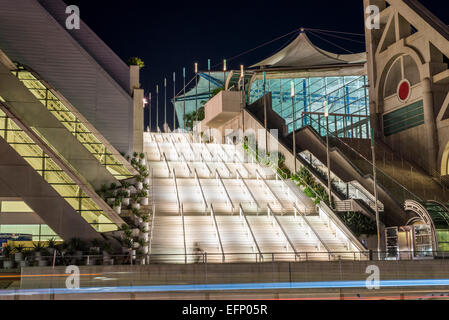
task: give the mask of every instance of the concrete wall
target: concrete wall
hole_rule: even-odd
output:
[[[95,239],[101,239],[101,237],[65,200],[13,149],[7,144],[5,140],[0,139],[0,197],[13,197],[22,199],[32,210],[64,240],[68,240],[72,238]]]
[[[326,262],[276,263],[242,264],[204,264],[174,265],[160,264],[133,266],[128,265],[118,266],[80,266],[80,273],[86,275],[81,278],[80,287],[106,286],[110,287],[115,286],[173,285],[180,284],[222,284],[243,283],[304,282],[353,280],[354,281],[365,281],[368,277],[366,270],[368,266],[374,265],[380,268],[380,280],[431,279],[447,279],[449,275],[449,260],[429,260],[427,261],[402,261]],[[42,288],[65,288],[66,277],[22,277],[21,289]],[[65,274],[65,267],[49,267],[41,268],[22,268],[22,275]],[[97,277],[113,278],[106,282],[95,278]]]
[[[117,181],[110,172],[103,166],[99,162],[48,110],[42,103],[38,101],[20,81],[9,70],[0,64],[0,94],[4,99],[14,115],[29,128],[33,128],[40,133],[45,140],[55,149],[70,166],[72,166],[81,177],[90,183],[95,189],[99,189],[103,184],[109,184]]]
[[[86,50],[71,34],[78,32],[74,29],[71,33],[48,13],[38,1],[25,1],[3,0],[1,4],[0,17],[0,48],[13,60],[28,66],[34,70],[72,103],[86,118],[91,124],[95,126],[112,145],[120,151],[127,152],[133,151],[133,102],[129,92],[123,88],[123,80],[115,80],[102,66],[96,59],[107,56],[107,53],[95,54],[94,57],[89,54],[93,49]],[[107,65],[115,65],[113,58]]]

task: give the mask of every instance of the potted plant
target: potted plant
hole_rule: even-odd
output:
[[[144,183],[149,185],[150,184],[150,180],[148,171],[146,170],[144,170],[141,175],[144,177]]]
[[[115,196],[113,192],[112,191],[108,191],[106,194],[107,203],[110,205],[114,205],[113,204],[115,200]]]
[[[139,210],[140,208],[139,198],[139,194],[138,193],[134,193],[136,194],[133,194],[132,199],[133,201],[132,205],[132,209],[136,209]]]
[[[121,200],[120,198],[116,198],[114,202],[113,207],[114,210],[117,214],[121,214]]]
[[[145,231],[145,232],[149,232],[149,215],[143,215],[142,218],[142,226],[144,227]]]
[[[142,238],[138,240],[140,241],[139,242],[142,254],[148,254],[149,250],[148,243],[148,241],[147,241]]]
[[[122,204],[126,207],[130,205],[130,192],[126,189],[120,191],[119,195],[122,199]]]
[[[139,195],[140,195],[140,201],[141,205],[148,206],[149,204],[148,193],[145,191],[141,191]]]
[[[48,240],[47,246],[48,248],[48,252],[49,250],[50,255],[53,255],[56,250],[56,242],[55,238],[50,238],[52,239]]]
[[[140,156],[140,160],[139,163],[143,166],[147,165],[146,164],[145,154],[144,153],[140,153],[139,158]]]
[[[143,177],[139,175],[138,177],[137,175],[136,181],[137,179],[137,183],[136,187],[138,190],[142,190],[143,189],[143,185],[144,179]]]
[[[38,244],[34,244],[34,255],[39,267],[47,266],[47,260],[45,257],[47,252],[41,242],[36,243]]]
[[[16,247],[15,246],[14,261],[20,263],[22,260],[23,262],[23,254],[24,246],[22,245],[20,245]]]
[[[4,247],[3,246],[2,255],[4,257],[3,264],[3,268],[6,269],[12,269],[14,266],[14,262],[12,259],[12,248],[8,245]]]
[[[148,184],[144,182],[143,185],[143,191],[144,189],[147,193],[149,189],[149,184]]]

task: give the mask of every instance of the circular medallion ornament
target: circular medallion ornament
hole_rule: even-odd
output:
[[[411,92],[411,86],[409,81],[407,80],[403,80],[399,83],[398,87],[397,92],[398,97],[401,102],[405,102],[410,98]]]

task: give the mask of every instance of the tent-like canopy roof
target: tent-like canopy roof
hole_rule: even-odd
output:
[[[312,67],[332,65],[342,65],[356,63],[362,63],[366,62],[366,53],[351,54],[343,55],[336,54],[320,49],[313,44],[304,32],[301,32],[298,37],[283,49],[272,56],[250,67]]]

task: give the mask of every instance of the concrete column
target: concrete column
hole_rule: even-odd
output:
[[[436,160],[438,155],[438,150],[437,133],[435,121],[433,97],[431,82],[429,78],[425,78],[422,83],[423,85],[423,99],[424,117],[426,133],[426,137],[425,137],[427,145],[428,145],[427,152],[424,159],[427,164],[427,168],[430,172],[428,173],[437,172]]]
[[[144,105],[143,101],[144,97],[144,89],[134,89],[133,96],[133,143],[134,151],[139,153],[143,151],[143,144],[144,122]]]
[[[140,67],[136,65],[131,65],[130,68],[130,94],[132,95],[134,91],[134,89],[139,89],[140,87]]]

